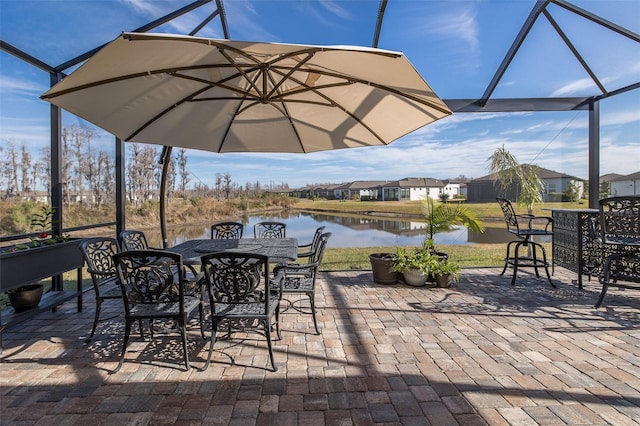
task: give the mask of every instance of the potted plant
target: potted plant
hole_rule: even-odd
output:
[[[434,238],[437,233],[449,231],[456,225],[464,225],[470,230],[480,232],[484,232],[485,227],[475,213],[475,212],[459,203],[453,208],[451,204],[443,202],[436,204],[433,198],[429,197],[423,201],[424,220],[426,225],[426,235],[424,243],[424,247],[432,252],[436,252]],[[446,254],[441,253],[441,257],[446,257]]]
[[[460,276],[460,266],[448,258],[444,259],[441,259],[436,256],[432,256],[432,261],[429,266],[430,272],[433,276],[438,287],[445,288],[450,287],[452,283],[458,280]]]
[[[395,284],[399,279],[400,274],[392,268],[397,257],[392,253],[373,253],[368,256],[371,264],[374,282],[380,284]]]
[[[408,249],[404,247],[397,247],[395,253],[395,258],[392,269],[402,275],[406,284],[413,286],[425,286],[428,280],[430,272],[430,266],[433,262],[434,254],[426,248],[422,247],[412,249]]]

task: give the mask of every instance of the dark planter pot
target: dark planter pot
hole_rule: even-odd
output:
[[[392,270],[395,257],[392,253],[375,253],[369,255],[369,257],[372,269],[374,282],[380,284],[396,284],[400,277],[400,274]]]
[[[32,284],[17,288],[8,292],[9,301],[13,308],[15,313],[20,313],[37,307],[43,295],[43,284]]]
[[[443,252],[435,252],[435,254],[438,258],[439,261],[446,261],[448,258],[448,254]],[[428,279],[427,277],[427,282],[434,283],[437,285],[437,281],[436,277],[432,274],[429,274]]]
[[[435,276],[435,280],[437,287],[442,288],[447,288],[451,286],[454,280],[451,274],[445,274],[441,275],[437,275]]]
[[[45,278],[57,275],[69,270],[81,268],[84,262],[79,246],[82,241],[81,237],[63,242],[26,249],[0,255],[0,261],[2,265],[0,269],[0,291],[6,291],[32,283],[37,282]]]

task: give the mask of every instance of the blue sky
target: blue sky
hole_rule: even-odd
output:
[[[361,180],[392,180],[413,175],[445,179],[464,175],[472,178],[487,175],[487,159],[496,148],[503,146],[524,162],[587,179],[588,116],[586,112],[496,114],[492,113],[454,114],[385,146],[321,152],[303,155],[279,154],[216,154],[188,151],[191,181],[213,185],[216,173],[230,173],[234,182],[288,183],[292,187],[313,183]],[[532,0],[389,0],[378,47],[403,52],[442,99],[480,98],[536,1]],[[139,0],[74,0],[54,1],[0,0],[0,35],[3,40],[50,65],[58,65],[111,40],[123,31],[130,31],[191,2],[187,1]],[[231,39],[310,44],[372,46],[379,1],[225,0],[224,4]],[[494,93],[493,98],[587,96],[600,93],[546,19],[539,19]],[[0,142],[26,146],[35,152],[49,143],[49,104],[38,98],[49,86],[49,75],[0,51]],[[640,45],[554,6],[549,10],[607,89],[614,90],[640,81]],[[601,173],[629,174],[640,170],[640,89],[601,101]],[[640,34],[640,0],[574,1],[575,5]],[[153,32],[187,33],[216,8],[215,1]],[[217,17],[198,36],[224,38]],[[62,125],[89,124],[66,113]],[[105,150],[112,148],[112,137],[103,133],[99,139]]]

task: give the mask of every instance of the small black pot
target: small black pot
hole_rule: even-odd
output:
[[[23,286],[7,292],[8,294],[9,300],[13,308],[15,313],[23,312],[37,307],[43,295],[43,284],[31,284],[29,285]]]

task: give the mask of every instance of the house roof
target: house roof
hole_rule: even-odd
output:
[[[574,176],[537,166],[538,168],[538,175],[540,179],[548,179],[565,178],[575,180],[583,181],[585,180]],[[494,180],[493,178],[496,174],[489,174],[470,181],[471,182],[485,181]],[[523,164],[522,167],[531,167],[531,165]]]
[[[432,178],[426,178],[408,177],[400,180],[387,183],[381,186],[386,187],[415,188],[433,187],[437,188],[441,188],[445,186],[445,182],[441,180],[436,179]]]
[[[600,176],[599,181],[601,183],[605,182],[609,182],[620,177],[623,177],[623,175],[616,173],[610,173],[608,174],[607,174]]]
[[[369,189],[381,186],[387,183],[389,181],[380,181],[357,181],[349,182],[341,184],[333,189],[348,189],[352,190]]]
[[[640,180],[640,171],[627,175],[619,175],[616,177],[612,179],[610,179],[611,182],[616,181],[621,181],[636,180]]]

